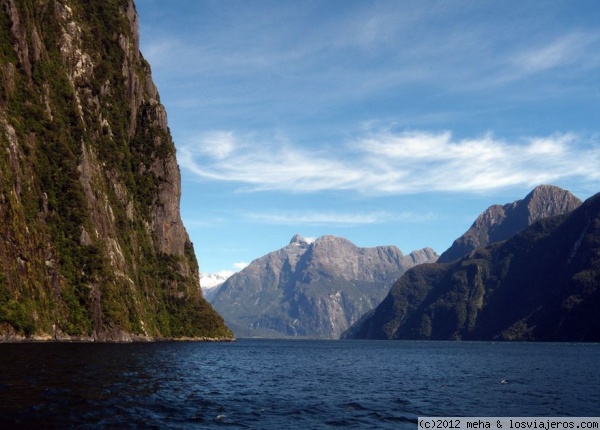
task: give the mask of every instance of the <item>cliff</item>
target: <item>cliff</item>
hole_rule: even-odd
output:
[[[467,255],[477,248],[505,240],[522,230],[536,221],[543,218],[570,212],[581,204],[581,200],[569,192],[558,187],[547,185],[541,185],[532,190],[524,199],[503,205],[494,205],[490,207],[479,216],[468,230],[462,236],[455,240],[451,247],[440,256],[438,263],[446,263],[454,261]]]
[[[333,236],[322,236],[311,244],[296,234],[287,246],[255,260],[243,270],[233,275],[221,286],[211,302],[238,336],[265,336],[276,337],[299,336],[321,338],[336,338],[363,314],[373,308],[385,297],[394,281],[409,268],[421,263],[435,261],[438,256],[434,251],[428,248],[414,252],[406,256],[395,246],[382,246],[371,248],[360,248],[346,239]]]
[[[181,188],[180,176],[166,115],[148,65],[139,51],[138,17],[132,0],[0,0],[0,179],[0,326],[5,339],[31,338],[46,339],[124,340],[185,337],[198,338],[221,338],[231,336],[222,319],[203,298],[199,288],[198,267],[192,246],[179,214]]]
[[[570,213],[542,219],[506,241],[475,250],[467,256],[451,264],[426,264],[411,269],[401,277],[381,304],[348,332],[347,337],[363,339],[528,340],[555,341],[600,341],[600,318],[597,311],[600,301],[600,194],[596,194]]]

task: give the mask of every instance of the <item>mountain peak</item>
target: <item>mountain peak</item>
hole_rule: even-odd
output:
[[[527,200],[531,198],[536,195],[553,194],[570,194],[569,191],[553,185],[543,184],[536,187],[526,196],[524,200]]]
[[[600,252],[600,192],[567,214],[544,219],[496,246],[480,249],[455,263],[423,265],[409,270],[395,283],[385,300],[346,332],[345,336],[352,338],[391,339],[481,340],[574,341],[597,342],[600,338],[600,321],[597,310],[600,303],[600,265],[597,258]],[[556,188],[541,188],[534,193],[557,192]]]
[[[476,248],[497,242],[504,241],[539,219],[561,214],[569,213],[580,205],[581,201],[567,190],[551,185],[540,185],[532,190],[524,199],[502,205],[493,205],[480,214],[471,227],[462,236],[455,240],[451,247],[440,256],[438,262],[447,263],[463,257]]]
[[[391,284],[410,267],[422,262],[431,262],[438,254],[431,255],[428,250],[415,251],[409,256],[404,256],[396,246],[384,246],[369,248],[360,248],[347,239],[331,235],[322,236],[314,240],[296,234],[287,246],[256,259],[243,271],[233,275],[221,286],[211,302],[214,307],[234,329],[239,336],[268,336],[272,337],[303,336],[326,338],[337,338],[351,324],[381,301],[389,291]]]
[[[530,223],[538,219],[554,215],[558,213],[563,213],[570,212],[581,204],[580,200],[567,190],[551,185],[540,185],[533,190],[524,198],[523,203],[526,205],[529,222]]]
[[[302,236],[299,234],[295,234],[292,238],[289,243],[290,245],[295,243],[298,244],[308,244],[307,240]]]

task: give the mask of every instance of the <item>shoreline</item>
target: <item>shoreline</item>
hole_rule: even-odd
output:
[[[17,335],[5,335],[0,337],[0,344],[15,344],[38,343],[87,343],[91,344],[95,343],[104,344],[150,343],[169,342],[234,342],[238,339],[231,337],[215,338],[209,337],[181,337],[173,338],[153,337],[130,335],[117,338],[102,338],[94,336],[67,336],[69,335],[60,336],[40,335],[28,337]]]
[[[0,339],[0,345],[5,344],[73,344],[77,343],[84,344],[122,344],[145,343],[193,343],[197,342],[216,343],[227,343],[236,342],[237,338],[215,338],[202,337],[198,338],[169,338],[147,339],[121,340],[105,340],[83,339],[16,339]]]

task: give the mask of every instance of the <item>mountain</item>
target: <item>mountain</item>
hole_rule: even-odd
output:
[[[371,248],[360,248],[344,238],[332,236],[323,236],[310,243],[297,234],[287,246],[255,260],[243,270],[233,275],[222,285],[212,301],[213,306],[225,319],[237,336],[270,336],[274,337],[301,336],[320,338],[336,338],[359,317],[379,303],[384,298],[393,282],[407,269],[418,264],[437,260],[438,255],[428,247],[405,256],[396,246],[383,246]]]
[[[575,209],[581,204],[580,200],[568,191],[555,186],[541,185],[532,190],[525,198],[508,204],[491,206],[478,217],[470,228],[459,238],[455,240],[451,247],[440,256],[438,263],[449,263],[467,255],[474,249],[505,240],[509,238],[537,220],[551,216],[567,213]]]
[[[198,264],[179,211],[181,188],[180,173],[165,111],[151,76],[150,67],[139,51],[138,17],[132,0],[0,0],[0,189],[0,330],[5,340],[32,339],[123,341],[135,339],[196,338],[226,338],[232,335],[221,318],[203,298],[199,286]]]
[[[216,294],[219,288],[234,272],[228,271],[222,271],[215,273],[200,273],[200,283],[203,294],[205,299],[210,303]]]
[[[475,250],[469,256],[449,264],[425,264],[407,271],[392,288],[385,300],[369,315],[348,331],[347,336],[362,339],[443,339],[488,340],[600,341],[600,194],[596,194],[570,213],[542,219],[506,241]]]

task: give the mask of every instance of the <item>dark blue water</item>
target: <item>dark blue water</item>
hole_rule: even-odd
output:
[[[263,429],[371,428],[416,429],[417,416],[600,416],[600,344],[548,344],[514,343],[332,341],[240,340],[233,343],[73,344],[0,344],[0,428],[164,428],[185,429],[219,427]]]

